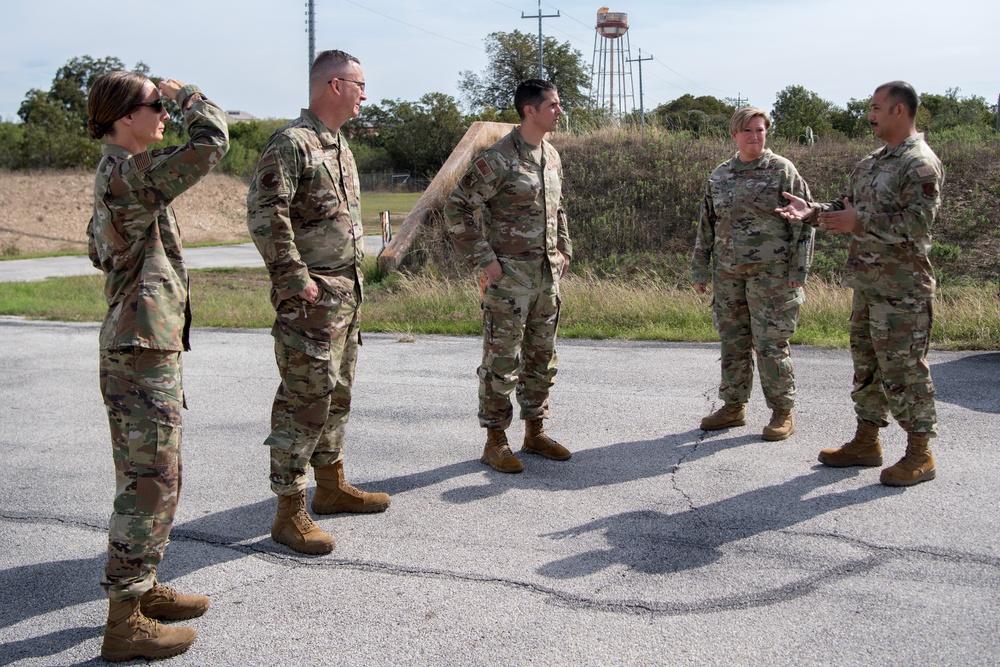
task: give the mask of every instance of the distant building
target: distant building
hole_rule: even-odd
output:
[[[247,112],[238,110],[226,110],[227,122],[232,123],[253,120],[259,120],[255,116]]]

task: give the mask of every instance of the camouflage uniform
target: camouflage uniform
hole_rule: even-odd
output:
[[[710,276],[713,288],[712,307],[713,319],[721,341],[722,356],[719,398],[730,404],[746,404],[750,396],[753,378],[753,348],[756,348],[761,384],[768,408],[791,409],[794,404],[795,388],[789,341],[795,330],[800,306],[805,301],[802,288],[788,287],[788,282],[804,283],[812,260],[814,231],[810,225],[785,219],[773,211],[786,203],[780,193],[789,192],[809,200],[809,188],[791,162],[766,149],[761,157],[749,164],[742,163],[737,155],[717,167],[710,176],[701,209],[692,262],[693,283],[708,284]]]
[[[845,284],[854,288],[850,335],[855,374],[852,396],[858,418],[887,427],[889,411],[907,432],[937,435],[934,390],[927,361],[930,338],[935,281],[928,255],[931,248],[931,229],[939,207],[944,176],[942,164],[920,134],[907,138],[897,148],[881,147],[857,163],[850,180],[849,197],[857,210],[858,222],[850,243]],[[843,210],[842,201],[818,205],[819,211]]]
[[[522,420],[548,417],[548,395],[557,371],[555,344],[560,309],[559,278],[565,256],[570,259],[572,252],[565,213],[561,204],[561,162],[557,151],[543,139],[540,162],[531,154],[539,150],[524,141],[517,127],[476,159],[451,194],[444,211],[455,248],[472,267],[482,270],[498,259],[504,272],[485,292],[483,299],[483,359],[479,370],[479,422],[484,428],[506,430],[512,419],[511,393],[515,390]],[[482,215],[482,230],[473,215],[478,209]]]
[[[108,414],[116,475],[116,494],[109,524],[108,560],[102,582],[113,602],[140,596],[151,587],[170,532],[181,486],[181,410],[184,405],[180,352],[189,349],[190,314],[187,273],[183,262],[180,230],[169,203],[205,176],[228,151],[228,136],[224,112],[199,94],[197,86],[187,85],[179,91],[186,126],[191,138],[187,144],[131,155],[125,148],[105,142],[95,178],[93,216],[87,229],[90,260],[106,274],[105,295],[109,307],[100,331],[100,386]]]
[[[271,448],[271,488],[277,495],[291,495],[306,489],[308,466],[327,467],[341,460],[360,337],[360,304],[362,300],[363,231],[360,214],[360,185],[354,158],[342,133],[329,130],[315,114],[304,108],[300,117],[275,132],[264,149],[247,198],[249,231],[268,269],[272,282],[270,297],[277,314],[271,333],[275,340],[275,355],[281,379],[272,407],[271,432],[264,444]],[[314,304],[298,296],[312,281],[318,285],[321,294]]]

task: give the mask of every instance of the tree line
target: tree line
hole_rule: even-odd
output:
[[[345,126],[361,173],[404,172],[429,178],[441,167],[472,121],[485,120],[517,123],[512,103],[514,89],[519,81],[537,76],[537,48],[534,35],[516,31],[491,33],[484,39],[489,62],[483,72],[461,71],[458,85],[463,101],[442,93],[429,93],[414,101],[384,99],[362,107],[361,114]],[[0,168],[21,169],[94,167],[101,149],[86,133],[86,97],[90,87],[101,74],[118,69],[130,69],[159,81],[142,61],[129,68],[117,57],[74,57],[57,71],[49,90],[29,89],[17,113],[21,122],[0,122]],[[772,110],[772,135],[802,143],[839,137],[856,138],[869,136],[867,117],[870,98],[852,99],[842,108],[800,85],[790,85],[777,94]],[[640,124],[638,110],[620,119],[609,118],[606,111],[594,108],[589,101],[590,72],[581,52],[552,38],[545,38],[542,76],[556,83],[566,111],[566,128],[578,133],[615,123]],[[979,96],[961,97],[957,88],[938,94],[923,94],[917,118],[918,126],[933,138],[983,139],[997,132],[997,108]],[[730,119],[738,101],[686,94],[646,112],[645,123],[694,136],[727,137]],[[231,148],[218,170],[245,178],[250,175],[268,137],[285,119],[236,122],[230,125]],[[171,120],[163,141],[167,145],[185,141],[176,104],[168,102]]]

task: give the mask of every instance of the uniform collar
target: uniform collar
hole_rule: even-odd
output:
[[[916,133],[903,140],[898,146],[890,149],[887,145],[882,147],[882,156],[893,156],[900,155],[919,141],[923,141],[924,137],[924,133]]]
[[[126,159],[130,158],[132,154],[129,150],[117,144],[107,143],[103,143],[101,146],[102,156],[111,156]]]
[[[750,163],[743,163],[739,158],[739,152],[736,153],[730,162],[730,168],[737,171],[753,169],[759,168],[765,166],[770,160],[773,155],[772,151],[766,148],[765,149],[761,156]]]
[[[335,132],[326,126],[318,117],[318,116],[308,109],[303,108],[300,115],[311,127],[316,133],[323,147],[340,146],[342,134],[339,130]]]
[[[511,135],[519,153],[519,157],[523,160],[531,160],[531,152],[534,148],[538,148],[527,142],[520,133],[520,126],[513,128]],[[545,141],[543,138],[541,147],[544,148]],[[543,163],[544,161],[544,149],[543,151]]]

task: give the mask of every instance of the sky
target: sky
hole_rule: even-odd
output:
[[[960,96],[981,96],[994,105],[1000,93],[1000,1],[986,0],[625,0],[607,5],[612,12],[628,12],[630,57],[654,57],[642,63],[642,102],[647,111],[685,94],[742,99],[769,111],[779,90],[797,84],[842,107],[853,98],[866,98],[878,84],[897,79],[908,81],[921,93],[941,94],[958,87]],[[223,109],[245,111],[262,118],[292,118],[307,104],[308,45],[306,0],[173,0],[169,2],[90,0],[0,0],[0,119],[12,121],[29,88],[48,90],[58,68],[75,56],[117,57],[129,67],[142,60],[153,75],[195,83]],[[487,65],[483,39],[492,32],[520,30],[537,36],[538,20],[521,18],[539,14],[538,0],[315,0],[316,50],[339,48],[361,59],[370,103],[391,99],[415,101],[428,92],[446,93],[463,103],[457,84],[463,69],[481,73]],[[541,1],[541,13],[561,16],[543,19],[543,33],[580,51],[588,66],[593,62],[597,2]],[[639,66],[633,62],[635,102],[638,106]]]

